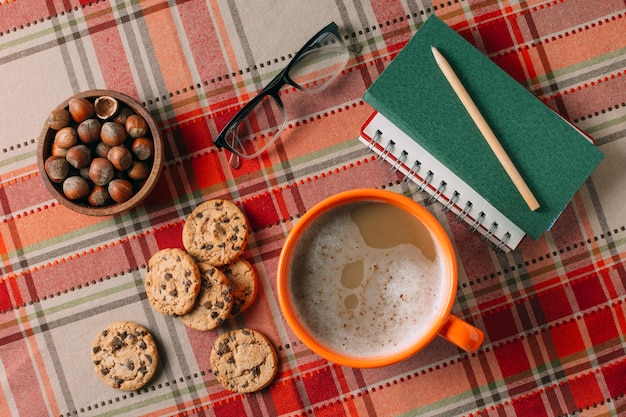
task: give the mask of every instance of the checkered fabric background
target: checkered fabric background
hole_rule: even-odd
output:
[[[0,0],[0,415],[5,416],[325,416],[504,416],[625,415],[626,249],[626,6],[624,0],[379,1],[213,0]],[[551,231],[537,241],[525,239],[516,252],[496,254],[465,226],[444,215],[438,203],[431,204],[365,150],[356,137],[371,110],[360,97],[428,16],[435,13],[548,105],[591,135],[607,157],[575,196]],[[275,292],[275,270],[282,243],[295,221],[316,202],[337,192],[362,186],[388,189],[413,197],[438,217],[454,242],[460,263],[458,299],[453,312],[484,330],[487,338],[479,351],[470,355],[439,339],[417,355],[394,366],[366,370],[335,366],[312,353],[293,335],[280,314]],[[159,184],[144,204],[124,215],[93,219],[70,211],[54,200],[44,187],[36,167],[36,140],[49,111],[74,92],[105,87],[136,97],[155,116],[164,136],[166,160]],[[232,199],[246,212],[252,229],[245,255],[259,273],[261,289],[254,307],[216,331],[196,332],[152,310],[142,285],[148,258],[160,248],[181,247],[181,231],[186,217],[197,204],[211,198]],[[353,55],[333,88],[316,97],[288,89],[282,92],[291,121],[285,134],[269,152],[231,171],[226,153],[215,148],[212,140],[234,112],[277,72],[307,38],[334,19]],[[140,391],[120,392],[105,386],[93,372],[89,349],[96,333],[113,321],[130,319],[142,323],[155,334],[163,362],[154,380]],[[211,373],[208,352],[215,338],[223,331],[247,325],[266,334],[279,352],[280,370],[272,386],[256,394],[241,395],[222,389]]]

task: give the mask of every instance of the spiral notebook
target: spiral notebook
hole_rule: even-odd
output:
[[[576,192],[604,157],[585,134],[545,105],[437,17],[433,15],[423,25],[366,92],[362,98],[376,110],[361,129],[360,141],[391,164],[390,168],[399,171],[443,205],[443,209],[455,213],[458,220],[465,221],[470,229],[479,233],[498,248],[507,251],[516,248],[525,235],[537,239],[552,226]],[[437,65],[431,51],[431,46],[437,47],[447,59],[541,205],[537,211],[531,211],[498,161]]]

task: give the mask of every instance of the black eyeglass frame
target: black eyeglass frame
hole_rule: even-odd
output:
[[[347,49],[339,32],[336,22],[331,22],[307,41],[293,57],[289,63],[254,97],[235,114],[235,115],[225,126],[214,141],[215,147],[228,149],[232,154],[245,159],[251,159],[258,156],[264,149],[252,155],[243,155],[237,152],[227,143],[226,139],[239,124],[245,119],[255,106],[267,96],[272,96],[276,101],[280,107],[281,111],[285,112],[283,103],[279,96],[279,91],[287,84],[301,90],[305,90],[290,78],[288,74],[292,68],[304,54],[313,49],[316,45],[316,40],[321,36],[327,33],[333,34],[341,43]]]

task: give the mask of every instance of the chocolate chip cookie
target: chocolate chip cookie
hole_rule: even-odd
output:
[[[207,262],[216,266],[221,266],[229,263],[240,256],[245,249],[248,232],[248,226],[246,218],[238,206],[227,200],[216,199],[204,202],[194,209],[187,219],[183,228],[183,244],[185,248],[196,260]]]
[[[144,282],[148,300],[155,309],[166,316],[177,316],[187,313],[193,308],[200,289],[200,272],[193,258],[183,250],[176,248],[162,249],[150,258]]]
[[[229,318],[235,317],[247,309],[255,300],[258,292],[257,277],[256,272],[249,262],[242,258],[238,259],[222,268],[222,270],[230,282],[230,286],[234,301],[232,309],[230,313]]]
[[[267,338],[259,332],[249,329],[238,329],[223,334],[216,340],[210,355],[210,361],[213,372],[218,382],[227,389],[240,393],[248,393],[260,390],[269,385],[276,375],[278,368],[278,358],[275,350]]]
[[[128,321],[119,321],[111,324],[97,335],[93,343],[92,358],[96,373],[105,383],[114,388],[129,391],[139,389],[149,382],[156,372],[159,356],[153,337],[147,329],[139,324]]]
[[[196,330],[205,331],[213,329],[221,325],[228,316],[233,306],[233,299],[228,279],[220,270],[208,263],[201,261],[198,265],[201,275],[201,282],[200,291],[195,306],[186,314],[179,316],[180,320],[187,326]]]

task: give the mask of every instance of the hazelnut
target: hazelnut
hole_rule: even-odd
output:
[[[115,168],[121,171],[127,170],[131,166],[132,162],[132,154],[127,148],[121,145],[111,147],[108,153],[107,158],[112,164]]]
[[[127,107],[121,107],[121,108],[118,113],[113,119],[114,122],[122,125],[125,126],[126,121],[128,117],[129,116],[133,114],[134,114],[133,110]]]
[[[79,175],[85,179],[89,181],[91,181],[90,177],[89,176],[89,171],[90,167],[88,166],[87,166],[80,169],[79,170]]]
[[[61,156],[50,156],[45,160],[44,167],[46,172],[51,181],[57,183],[61,183],[66,178],[69,173],[69,165],[65,158]]]
[[[110,118],[114,116],[118,111],[119,105],[118,101],[114,98],[110,96],[101,96],[96,98],[94,102],[94,106],[96,115],[101,119],[105,120]]]
[[[69,149],[70,148],[77,144],[78,140],[77,133],[73,127],[67,126],[57,131],[55,135],[54,142],[59,148]]]
[[[85,145],[77,145],[67,150],[66,159],[69,164],[78,169],[88,166],[91,160],[91,150]]]
[[[63,183],[63,192],[66,197],[71,200],[77,200],[85,197],[90,193],[90,188],[88,182],[83,178],[79,176],[69,176]]]
[[[90,205],[97,207],[101,207],[110,204],[112,200],[110,196],[108,191],[108,187],[97,185],[92,189],[87,199]]]
[[[68,149],[59,147],[56,143],[53,142],[51,148],[51,155],[65,157],[65,156],[67,152],[67,150]]]
[[[93,159],[89,167],[89,171],[88,175],[90,180],[95,184],[100,186],[104,186],[108,184],[114,177],[115,171],[113,166],[108,159],[98,157]]]
[[[72,118],[75,122],[80,123],[94,115],[95,110],[93,104],[88,100],[84,98],[77,98],[69,100],[68,109],[70,114]]]
[[[131,166],[128,170],[127,174],[129,178],[136,181],[140,181],[144,180],[149,176],[150,172],[150,166],[146,162],[140,161],[133,161]]]
[[[123,144],[126,139],[127,134],[124,127],[114,122],[105,122],[102,126],[100,134],[101,141],[110,146],[115,146]]]
[[[55,130],[59,130],[69,125],[70,119],[70,113],[65,109],[56,109],[51,112],[48,118],[47,123],[50,128]]]
[[[125,124],[125,128],[129,135],[133,138],[144,136],[148,133],[148,127],[147,123],[144,118],[136,114],[131,114],[127,119]]]
[[[98,142],[98,143],[95,148],[94,152],[97,157],[106,158],[111,147],[112,146],[108,145],[103,142]]]
[[[133,189],[132,185],[128,180],[122,179],[114,179],[109,183],[108,187],[108,191],[111,197],[114,201],[118,203],[122,203],[128,200],[132,197],[133,193]]]
[[[132,142],[131,149],[136,158],[143,161],[148,159],[152,157],[154,152],[154,145],[153,141],[149,138],[145,137],[138,137]]]
[[[93,143],[97,142],[100,138],[101,123],[95,119],[91,118],[85,120],[78,125],[77,129],[77,134],[79,139],[84,143]]]

